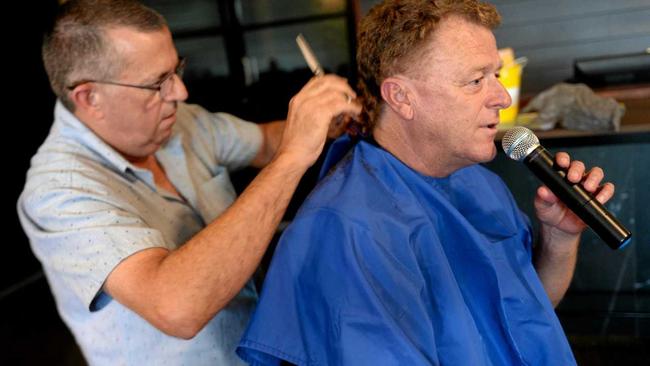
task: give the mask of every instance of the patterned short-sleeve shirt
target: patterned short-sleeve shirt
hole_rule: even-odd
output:
[[[89,363],[95,365],[230,365],[239,363],[234,350],[258,297],[251,281],[194,339],[184,340],[166,335],[103,292],[102,287],[108,275],[122,260],[137,252],[151,247],[178,248],[223,212],[237,197],[229,177],[229,171],[245,166],[254,158],[262,143],[262,134],[256,125],[224,113],[212,114],[198,106],[179,104],[176,123],[170,140],[156,152],[156,157],[183,199],[177,197],[157,188],[151,172],[132,165],[96,135],[58,101],[55,110],[55,121],[49,135],[32,160],[24,190],[18,201],[18,213],[34,253],[41,263],[57,303],[60,314],[73,333]]]

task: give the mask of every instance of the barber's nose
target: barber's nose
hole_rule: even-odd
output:
[[[181,77],[177,75],[172,76],[174,82],[171,93],[165,99],[168,101],[185,101],[188,97],[188,92],[186,87]]]

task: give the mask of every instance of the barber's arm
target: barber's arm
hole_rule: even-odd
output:
[[[258,125],[263,135],[263,144],[259,151],[251,163],[252,166],[258,168],[263,168],[272,160],[280,144],[284,128],[285,121],[275,121]],[[337,138],[343,134],[346,130],[347,125],[351,122],[351,115],[342,115],[332,120],[329,126],[327,137],[333,139]]]
[[[271,162],[280,144],[285,123],[285,121],[275,121],[258,125],[263,135],[263,142],[259,151],[251,163],[252,166],[258,168],[262,168]]]
[[[537,216],[540,222],[540,241],[534,250],[534,262],[536,270],[553,305],[557,306],[565,294],[570,284],[575,268],[580,237],[586,227],[585,223],[568,208],[546,187],[542,186],[538,189],[534,204]],[[595,194],[596,199],[603,204],[609,200],[614,194],[614,185],[610,183],[600,184],[604,176],[603,170],[598,167],[593,168],[585,174],[585,165],[579,161],[571,161],[568,153],[557,153],[556,158],[557,165],[568,169],[567,179],[574,183],[582,182],[583,187],[588,191]]]
[[[240,196],[225,212],[177,250],[171,251],[159,248],[147,249],[133,255],[118,265],[108,278],[104,288],[112,297],[137,313],[165,333],[182,338],[192,338],[222,309],[237,295],[256,269],[303,174],[316,160],[322,151],[330,122],[341,113],[357,116],[361,110],[360,105],[348,101],[345,95],[356,95],[345,79],[331,75],[311,79],[290,102],[287,122],[270,127],[275,134],[281,129],[282,134],[272,159]],[[263,158],[256,162],[263,166]]]

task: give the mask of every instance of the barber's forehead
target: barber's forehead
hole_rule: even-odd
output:
[[[177,61],[177,56],[175,47],[171,38],[171,35],[167,29],[163,29],[155,31],[142,31],[129,27],[114,28],[109,30],[110,39],[115,52],[121,59],[124,63],[135,66],[146,64],[146,69],[155,72],[160,67],[167,69],[174,66]]]
[[[161,51],[161,47],[173,46],[171,39],[171,35],[168,29],[164,28],[156,31],[141,31],[131,27],[113,27],[106,30],[107,37],[116,51],[122,54],[136,57],[140,55],[144,55],[148,52],[152,53]],[[169,45],[166,44],[167,40],[168,35]]]

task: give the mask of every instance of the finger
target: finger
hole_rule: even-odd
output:
[[[570,182],[577,183],[581,181],[583,179],[585,171],[585,167],[584,163],[580,161],[575,160],[571,162],[568,170],[567,177]]]
[[[539,214],[547,215],[558,207],[558,201],[557,197],[550,192],[546,187],[540,187],[535,198],[533,203],[534,205],[535,211]]]
[[[559,201],[559,199],[549,188],[545,186],[542,186],[538,188],[537,193],[538,198],[540,198],[543,204],[547,206],[550,206],[554,204]]]
[[[319,92],[315,92],[306,87],[305,87],[289,101],[289,114],[301,113],[301,111],[307,110],[309,114],[316,112],[314,109],[317,105],[319,108],[323,101],[327,99],[328,103],[332,101],[333,96],[336,96],[341,99],[345,98],[343,93],[341,93],[321,88]],[[310,87],[315,89],[315,86]],[[323,76],[317,78],[323,78]]]
[[[590,192],[594,192],[599,186],[601,182],[604,177],[604,171],[598,167],[594,167],[587,173],[584,179],[583,185],[586,190]]]
[[[346,79],[335,75],[330,74],[312,78],[303,88],[298,94],[307,98],[316,96],[331,90],[337,91],[345,95],[349,95],[353,98],[356,98],[356,93],[348,83]]]
[[[321,89],[317,92],[311,91],[301,91],[298,95],[294,96],[290,102],[289,108],[298,110],[306,108],[309,109],[313,109],[313,105],[316,104],[326,108],[326,110],[331,110],[331,107],[324,106],[324,104],[336,103],[338,104],[341,102],[350,106],[352,106],[352,110],[358,109],[352,105],[361,105],[358,103],[354,103],[356,100],[356,95],[352,89],[346,84],[343,85],[331,85],[325,89]]]
[[[565,152],[558,152],[555,156],[555,160],[558,165],[563,168],[568,168],[571,162],[569,154]]]
[[[311,109],[313,108],[314,113],[329,113],[331,119],[341,114],[345,114],[353,116],[360,115],[362,107],[361,104],[354,100],[348,99],[346,95],[335,91],[329,91],[327,92],[309,99]]]
[[[301,89],[295,96],[294,94],[294,99],[299,100],[311,97],[327,87],[328,83],[332,82],[331,80],[336,78],[329,75],[319,75],[311,78]]]
[[[353,118],[357,116],[361,113],[362,108],[360,104],[356,102],[347,103],[347,100],[340,93],[332,92],[328,92],[323,98],[313,97],[302,101],[298,108],[293,106],[289,110],[288,121],[290,122],[286,128],[294,132],[306,129],[314,133],[318,136],[322,134],[323,140],[327,134],[333,138],[341,134],[331,129],[337,130],[336,126],[332,127],[332,121],[336,120],[337,116],[348,116]]]
[[[333,83],[326,85],[326,87],[318,90],[318,92],[310,93],[309,97],[321,97],[325,94],[330,93],[336,93],[346,101],[346,102],[351,101],[357,98],[356,92],[346,83]]]
[[[615,192],[615,188],[614,184],[607,182],[600,189],[596,195],[596,199],[602,204],[603,204],[610,200],[613,196]]]

